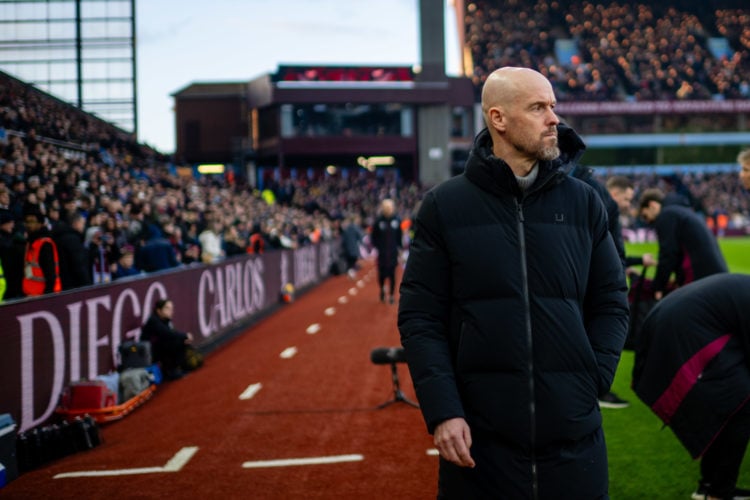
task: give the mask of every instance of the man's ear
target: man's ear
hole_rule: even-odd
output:
[[[505,131],[507,126],[507,122],[505,118],[505,114],[502,108],[498,107],[493,107],[488,110],[488,117],[490,122],[489,126],[494,129],[503,132]]]

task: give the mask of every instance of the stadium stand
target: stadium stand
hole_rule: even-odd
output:
[[[613,100],[733,99],[748,97],[750,77],[750,38],[747,9],[710,9],[710,5],[719,2],[671,2],[669,6],[659,3],[564,1],[478,0],[467,4],[466,38],[471,49],[474,63],[475,83],[478,89],[491,71],[506,65],[533,67],[552,79],[558,99],[562,101]],[[725,37],[729,54],[714,55],[710,49],[710,39]],[[563,44],[569,51],[559,53],[555,48]],[[521,13],[517,16],[507,16],[508,11]],[[560,58],[561,53],[571,57]]]

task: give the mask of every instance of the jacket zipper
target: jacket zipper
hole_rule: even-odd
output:
[[[516,198],[520,252],[522,279],[523,295],[525,314],[526,336],[528,352],[529,391],[530,397],[530,443],[532,483],[532,499],[538,500],[538,484],[537,467],[535,451],[536,434],[535,417],[535,395],[534,374],[533,341],[531,328],[530,307],[528,280],[528,273],[526,257],[525,234],[523,207],[521,202]]]

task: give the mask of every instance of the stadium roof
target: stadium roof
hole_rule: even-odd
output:
[[[189,96],[208,96],[225,95],[230,96],[246,93],[248,82],[243,82],[194,82],[171,94],[173,97],[178,96],[182,97]]]

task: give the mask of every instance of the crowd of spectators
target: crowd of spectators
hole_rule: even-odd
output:
[[[522,66],[537,69],[551,80],[559,101],[613,100],[617,101],[636,100],[734,99],[750,97],[750,12],[746,9],[710,9],[715,2],[672,2],[668,5],[656,2],[591,2],[583,0],[474,0],[468,3],[465,19],[466,39],[471,50],[474,67],[474,80],[478,90],[492,70],[505,66]],[[556,40],[572,40],[576,49],[569,60],[558,60],[555,45]],[[725,37],[729,50],[726,54],[714,54],[709,47],[710,37]]]
[[[399,183],[396,177],[376,174],[362,170],[345,178],[339,176],[322,179],[280,176],[268,180],[263,192],[224,176],[183,176],[160,154],[134,142],[128,135],[91,116],[83,114],[6,75],[0,74],[0,219],[14,222],[0,225],[0,258],[18,264],[4,266],[22,269],[25,241],[24,214],[41,211],[58,249],[63,290],[191,263],[212,263],[235,255],[300,246],[338,237],[342,220],[357,215],[366,226],[376,214],[379,201],[387,197],[400,200],[400,208],[407,211],[417,203],[420,193],[416,185]],[[6,294],[6,299],[21,296],[14,286],[15,293]],[[36,133],[42,129],[52,138]]]

